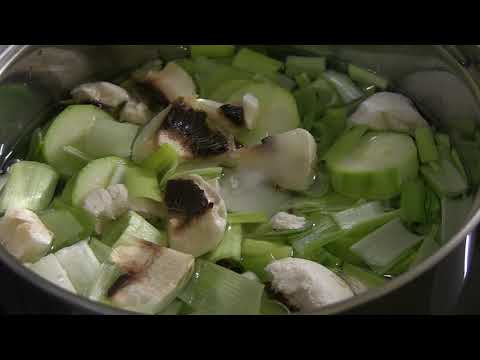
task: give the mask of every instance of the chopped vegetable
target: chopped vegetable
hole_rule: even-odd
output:
[[[216,315],[258,315],[260,312],[264,287],[264,285],[246,278],[222,267],[206,261],[198,260],[196,265],[195,274],[186,288],[179,296],[181,300],[189,305],[194,309],[193,314]]]
[[[305,57],[293,56],[289,56],[286,60],[286,74],[291,77],[295,77],[303,73],[313,78],[316,78],[324,73],[326,69],[326,58]]]
[[[42,258],[35,263],[28,266],[30,269],[43,278],[62,288],[75,294],[76,291],[66,272],[59,262],[56,256],[51,254]]]
[[[227,228],[224,237],[222,241],[215,250],[206,256],[206,259],[210,261],[215,263],[219,261],[224,259],[233,260],[239,262],[241,261],[242,243],[242,227],[239,225],[232,225]]]
[[[256,223],[258,224],[265,223],[269,221],[268,217],[263,213],[229,213],[228,216],[228,223],[232,225],[237,224],[252,224]]]
[[[274,73],[278,71],[283,67],[283,63],[279,61],[274,59],[252,50],[246,48],[242,48],[237,54],[234,59],[232,64],[236,67],[255,73],[259,73],[264,74]]]
[[[382,275],[386,273],[398,262],[413,248],[425,239],[408,231],[404,226],[399,219],[395,219],[383,226],[352,246],[352,251],[358,255],[377,273]]]
[[[362,68],[352,64],[348,64],[348,74],[350,78],[354,81],[358,83],[366,86],[370,85],[374,85],[380,89],[385,90],[388,88],[389,84],[388,80],[379,76],[373,72],[367,69]]]
[[[422,163],[427,163],[433,161],[437,161],[439,157],[438,158],[438,153],[437,149],[431,129],[427,127],[420,127],[415,130],[415,134],[416,142],[419,152],[420,158]]]
[[[425,185],[421,179],[416,179],[404,183],[402,188],[401,201],[401,217],[405,222],[410,223],[426,223],[426,217],[425,208],[426,194]]]
[[[217,58],[230,57],[234,55],[235,51],[235,45],[191,45],[190,50],[192,58],[204,57]]]
[[[0,214],[10,209],[17,208],[23,208],[35,211],[42,210],[48,207],[52,199],[59,177],[55,170],[48,165],[36,162],[20,161],[11,166],[7,182],[2,190],[0,197]]]

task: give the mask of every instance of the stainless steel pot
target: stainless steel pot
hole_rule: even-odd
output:
[[[158,56],[168,60],[186,55],[186,47],[167,45],[136,46],[132,45],[76,46],[49,46],[12,45],[6,47],[0,55],[0,158],[2,167],[16,157],[21,157],[30,132],[49,117],[56,104],[74,85],[93,79],[108,79]],[[480,75],[478,64],[480,49],[475,45],[465,46],[441,45],[277,45],[268,47],[271,53],[281,56],[287,54],[323,55],[367,67],[387,76],[395,83],[397,90],[410,96],[430,119],[455,128],[469,129],[472,123],[480,122]],[[384,313],[419,312],[448,313],[457,300],[468,271],[475,226],[480,222],[480,198],[478,194],[469,219],[459,219],[459,229],[455,236],[437,253],[415,269],[395,279],[382,288],[374,290],[345,302],[322,309],[321,314],[344,313]],[[123,314],[127,313],[73,295],[53,285],[31,272],[0,248],[0,261],[24,280],[30,282],[48,294],[74,307],[80,313],[109,314]]]

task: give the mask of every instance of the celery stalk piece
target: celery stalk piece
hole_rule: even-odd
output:
[[[134,243],[140,240],[142,240],[156,244],[160,246],[166,246],[167,244],[166,234],[157,229],[142,217],[133,211],[129,211],[117,220],[107,225],[101,240],[105,244],[114,248],[122,245],[126,245]]]
[[[178,154],[172,146],[168,144],[163,144],[153,153],[148,156],[141,164],[141,167],[154,171],[158,176],[161,180],[167,173],[167,172],[173,168],[176,168],[178,164]]]
[[[195,273],[190,282],[182,293],[177,297],[194,309],[193,314],[226,315],[258,315],[260,312],[264,289],[264,285],[252,280],[246,278],[227,269],[209,262],[201,260],[197,260]]]
[[[241,224],[261,224],[266,223],[270,220],[269,219],[264,213],[260,212],[242,213],[241,212],[237,213],[229,213],[228,216],[228,223],[232,225]]]
[[[33,133],[30,141],[27,155],[25,158],[26,160],[31,161],[45,162],[43,155],[44,137],[44,133],[41,128],[37,128]]]
[[[425,208],[426,194],[425,185],[421,179],[416,179],[404,183],[402,187],[401,202],[401,217],[405,222],[410,223],[426,223],[426,217]]]
[[[473,202],[473,198],[470,196],[459,199],[452,199],[444,197],[441,200],[442,215],[441,234],[440,239],[442,245],[447,243],[468,220],[468,216],[472,210]]]
[[[303,118],[311,114],[315,120],[317,113],[321,110],[319,105],[316,93],[314,89],[310,87],[304,87],[306,88],[301,88],[293,93],[298,107],[299,115]]]
[[[242,48],[235,56],[232,64],[235,67],[254,73],[266,74],[278,72],[283,66],[283,63],[275,59],[269,57],[258,52],[251,50],[247,48]]]
[[[98,273],[94,282],[93,282],[88,294],[88,299],[95,301],[104,301],[107,299],[108,291],[121,276],[126,274],[119,266],[113,264],[103,263],[100,267]]]
[[[382,275],[389,271],[391,268],[424,239],[424,237],[416,235],[408,231],[402,223],[400,219],[395,219],[373,232],[351,247],[351,250],[358,255],[377,273]]]
[[[431,129],[426,127],[420,127],[415,129],[415,136],[416,142],[420,157],[421,163],[427,163],[433,161],[437,161],[439,158],[437,147],[436,147],[434,138],[433,133]]]
[[[340,268],[343,262],[343,260],[333,254],[324,248],[319,248],[314,252],[310,254],[307,260],[311,260],[331,269],[336,269]]]
[[[313,253],[327,244],[337,239],[342,235],[345,235],[346,231],[341,231],[331,217],[327,215],[323,216],[315,222],[315,226],[312,231],[308,233],[303,237],[291,243],[294,250],[295,257],[299,257],[308,259]]]
[[[195,59],[199,57],[217,58],[230,57],[235,54],[235,45],[190,45],[191,57]]]
[[[134,198],[145,198],[160,202],[162,201],[162,197],[159,184],[156,173],[152,170],[144,168],[138,167],[130,166],[126,168],[124,176],[124,183],[128,190],[129,197]]]
[[[67,204],[61,208],[52,208],[40,214],[39,217],[44,224],[53,234],[53,238],[52,251],[55,252],[65,247],[73,245],[77,242],[87,238],[94,232],[95,222],[88,214],[80,209],[71,208]]]
[[[278,315],[289,315],[290,313],[289,309],[283,304],[278,301],[270,299],[267,295],[262,296],[262,300],[260,312],[261,315],[273,316]]]
[[[431,256],[439,250],[440,246],[436,240],[439,229],[438,225],[433,225],[431,231],[425,238],[416,254],[414,259],[410,266],[411,269],[416,266]]]
[[[128,123],[120,123],[112,119],[101,118],[97,118],[93,126],[85,139],[85,152],[94,158],[101,158],[109,156],[117,156],[123,158],[130,158],[133,143],[137,135],[139,128],[138,126]]]
[[[91,162],[78,173],[73,184],[70,184],[71,200],[67,201],[69,196],[68,192],[61,196],[68,202],[70,202],[77,207],[81,207],[86,196],[93,191],[102,188],[107,188],[110,184],[113,176],[116,170],[119,165],[125,165],[126,161],[117,157],[108,157],[106,158],[98,159]]]
[[[100,263],[102,264],[110,262],[110,258],[112,250],[112,248],[106,245],[102,242],[96,238],[92,238],[89,243],[89,245],[92,250]]]
[[[348,68],[348,74],[351,79],[356,82],[362,85],[366,86],[370,85],[374,85],[380,89],[385,90],[388,88],[389,84],[388,80],[376,74],[372,71],[360,67],[349,63]]]
[[[426,182],[439,196],[455,197],[464,193],[468,190],[468,185],[465,178],[460,173],[450,160],[445,158],[439,160],[440,169],[436,170],[430,166],[426,165],[422,166],[420,170]]]
[[[252,232],[248,234],[248,237],[252,239],[268,241],[273,242],[287,243],[291,243],[305,236],[313,231],[315,224],[311,221],[307,221],[304,227],[300,229],[290,230],[274,230],[271,223],[266,223],[258,227]]]
[[[361,90],[357,88],[357,87],[348,76],[331,70],[327,70],[323,75],[334,85],[336,89],[343,101],[347,104],[359,99],[361,99],[364,95]]]
[[[359,204],[359,200],[344,196],[336,193],[330,192],[318,198],[313,198],[305,197],[297,198],[288,203],[287,208],[292,209],[300,213],[308,215],[308,214],[317,213],[329,214],[349,209]]]
[[[397,210],[386,212],[380,202],[370,202],[360,206],[343,211],[332,215],[334,220],[341,229],[346,231],[353,230],[368,229],[368,231],[383,225],[399,215],[399,211]]]
[[[40,276],[49,281],[62,288],[75,294],[76,291],[66,272],[59,262],[55,255],[51,254],[44,257],[35,263],[28,266],[30,269]]]
[[[441,205],[440,200],[435,193],[435,192],[428,187],[426,187],[425,206],[426,222],[433,224],[433,223],[438,224],[440,223],[442,215],[441,214]]]
[[[436,144],[440,147],[447,148],[445,149],[450,149],[451,147],[450,137],[448,135],[440,133],[436,133],[438,134],[435,134],[435,138]]]
[[[311,81],[307,73],[302,73],[295,76],[295,80],[298,85],[300,88],[304,88],[311,84]]]
[[[294,77],[303,73],[315,79],[324,73],[326,69],[326,59],[319,57],[307,57],[293,56],[289,56],[286,60],[286,74],[291,77]]]
[[[246,271],[250,271],[254,273],[259,277],[261,281],[267,281],[267,274],[264,268],[274,261],[293,256],[294,252],[292,247],[268,242],[249,239],[245,239],[242,245],[242,259],[241,264]]]
[[[335,150],[327,156],[327,166],[330,173],[333,189],[338,193],[355,198],[360,198],[372,200],[387,200],[400,194],[403,182],[417,177],[419,167],[416,147],[413,141],[408,135],[388,132],[369,132],[356,141],[351,142],[347,147],[349,151],[340,153]],[[348,147],[354,142],[356,147]],[[336,147],[336,143],[332,148]]]
[[[207,167],[205,168],[201,168],[185,170],[181,168],[177,168],[177,171],[169,179],[175,179],[189,176],[194,175],[198,175],[206,180],[210,180],[217,179],[221,177],[223,173],[223,167]]]
[[[364,261],[357,254],[353,253],[350,249],[353,245],[360,241],[364,236],[354,235],[355,234],[349,235],[348,234],[326,245],[325,248],[331,255],[336,257],[347,263],[358,266],[365,266]]]
[[[317,96],[318,102],[319,105],[325,107],[336,107],[343,106],[344,103],[336,89],[334,85],[322,75],[321,75],[308,87],[314,90]]]
[[[382,286],[387,282],[385,278],[365,269],[355,266],[351,264],[345,263],[342,268],[342,272],[341,276],[345,279],[352,289],[357,295],[369,289],[376,288]]]
[[[97,276],[100,269],[100,264],[92,250],[88,245],[88,241],[84,240],[72,246],[64,248],[56,253],[54,254],[67,273],[78,294],[88,296],[89,291]]]
[[[212,252],[205,257],[207,261],[208,260],[215,263],[221,260],[227,259],[241,262],[242,242],[242,227],[239,225],[232,225],[227,228],[224,238],[217,248]]]
[[[0,213],[3,213],[7,210],[13,208],[22,208],[34,211],[42,210],[48,207],[53,197],[59,177],[55,170],[51,166],[41,163],[26,161],[21,161],[10,166],[10,174],[7,182],[2,191],[0,198]]]
[[[418,254],[418,246],[415,246],[415,247],[408,251],[403,255],[399,259],[395,264],[385,275],[392,276],[390,277],[395,277],[400,275],[404,273],[410,269]]]

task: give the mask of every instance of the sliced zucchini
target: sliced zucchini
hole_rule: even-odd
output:
[[[61,113],[57,116],[45,135],[43,150],[43,154],[48,164],[52,165],[61,174],[65,176],[70,176],[74,174],[84,166],[84,162],[64,151],[64,147],[70,145],[84,152],[84,143],[86,138],[98,119],[113,120],[109,114],[92,105],[74,105],[68,107]]]
[[[403,182],[417,177],[419,166],[416,146],[412,139],[406,135],[394,133],[370,133],[364,134],[356,146],[327,160],[327,166],[330,171],[333,188],[341,194],[357,198],[376,200],[384,200],[392,198],[400,193]]]

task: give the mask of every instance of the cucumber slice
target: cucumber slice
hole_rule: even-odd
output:
[[[402,184],[407,180],[417,178],[419,167],[417,149],[412,139],[407,135],[392,133],[379,133],[371,132],[362,136],[356,147],[346,152],[339,153],[327,160],[327,166],[330,171],[333,189],[341,194],[352,197],[373,200],[384,200],[392,198],[400,193]]]
[[[98,159],[90,163],[79,172],[73,185],[72,192],[72,197],[71,201],[74,206],[81,206],[84,199],[91,191],[101,188],[105,188],[109,186],[113,175],[119,165],[126,165],[126,161],[120,158],[114,157],[106,157],[108,158]]]
[[[151,120],[145,126],[141,128],[133,144],[132,151],[132,159],[135,163],[139,164],[155,151],[157,147],[156,136],[157,132],[162,124],[164,120],[171,110],[171,106],[169,106]]]
[[[45,135],[43,150],[43,155],[47,162],[55,168],[61,174],[65,176],[70,176],[74,174],[84,166],[84,162],[76,157],[64,151],[64,147],[70,145],[84,152],[84,142],[93,127],[98,119],[102,119],[113,120],[109,114],[92,105],[74,105],[68,107],[61,113],[57,116]]]
[[[236,92],[229,98],[228,103],[241,103],[244,95],[251,94],[259,100],[260,106],[260,112],[257,125],[255,129],[250,131],[244,130],[238,134],[238,140],[245,145],[252,145],[259,144],[261,140],[269,136],[286,132],[298,128],[300,123],[300,120],[296,102],[294,97],[286,90],[276,85],[265,83],[250,83]]]

